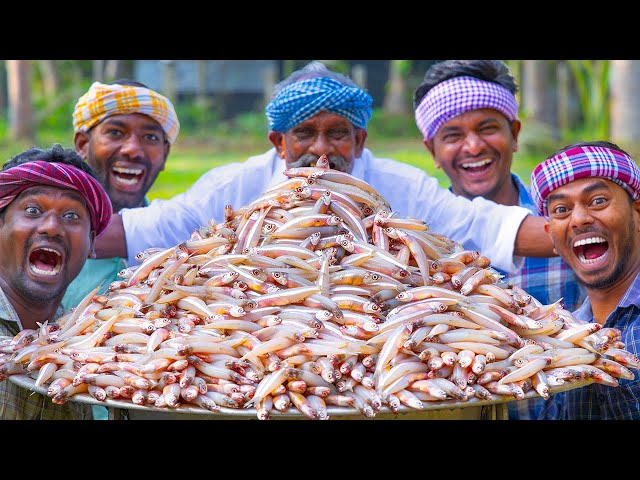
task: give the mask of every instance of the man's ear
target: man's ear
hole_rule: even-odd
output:
[[[640,200],[635,200],[632,207],[636,217],[637,230],[640,231]]]
[[[167,141],[165,143],[165,149],[164,160],[160,169],[160,171],[163,171],[165,169],[166,163],[167,160],[170,153],[171,147],[171,143]]]
[[[95,230],[92,229],[90,233],[90,250],[88,258],[95,259],[96,257],[96,252],[95,248],[96,244],[96,234]]]
[[[435,167],[439,169],[441,168],[441,164],[440,163],[436,158],[434,151],[434,145],[432,140],[424,139],[424,137],[422,142],[430,153],[434,161]]]
[[[521,128],[521,121],[517,119],[516,119],[511,122],[511,130],[513,138],[513,152],[517,152],[518,150],[518,139]]]
[[[551,237],[549,230],[550,230],[550,226],[548,221],[546,221],[544,225],[544,230],[546,234],[550,237]],[[553,252],[555,255],[559,255],[554,246],[553,251]]]
[[[74,147],[76,152],[86,161],[87,159],[87,154],[88,146],[90,138],[86,132],[77,131],[74,136]]]
[[[355,131],[355,149],[354,153],[356,158],[358,158],[362,155],[368,133],[366,129],[358,128]]]
[[[286,147],[285,137],[283,133],[278,131],[270,130],[268,134],[269,139],[276,149],[279,156],[284,159],[285,157],[285,145]]]

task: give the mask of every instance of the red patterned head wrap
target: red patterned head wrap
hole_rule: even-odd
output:
[[[108,196],[101,184],[89,174],[78,168],[68,164],[43,161],[30,161],[0,172],[0,209],[11,203],[23,190],[38,185],[47,185],[79,192],[84,199],[90,214],[91,223],[98,237],[108,225],[112,212],[112,205]]]

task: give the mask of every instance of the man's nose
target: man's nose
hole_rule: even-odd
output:
[[[61,234],[62,230],[61,220],[57,212],[53,211],[48,211],[43,217],[41,221],[38,226],[38,233],[45,234],[49,236],[58,236]]]
[[[571,213],[571,226],[576,227],[580,227],[592,224],[594,220],[589,209],[586,205],[581,205],[577,204],[579,205],[574,205],[573,209]]]
[[[131,159],[138,157],[143,156],[143,150],[142,143],[137,135],[131,134],[126,137],[121,147],[121,154],[128,156]]]
[[[464,140],[463,147],[470,155],[477,155],[482,151],[484,147],[484,143],[482,139],[479,135],[474,132],[471,132],[466,135]]]
[[[325,134],[319,134],[314,137],[314,140],[308,149],[308,153],[314,154],[318,156],[324,154],[328,155],[332,153],[332,144],[329,139]]]

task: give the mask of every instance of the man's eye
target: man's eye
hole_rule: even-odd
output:
[[[75,220],[80,218],[78,214],[75,212],[68,212],[64,214],[64,217],[68,219],[73,219]]]
[[[443,142],[449,143],[457,141],[461,136],[458,134],[447,134],[442,137]]]
[[[29,206],[25,208],[25,212],[29,214],[36,215],[36,214],[40,213],[40,211],[37,207],[31,206]]]
[[[557,214],[557,215],[565,213],[568,211],[566,207],[562,206],[555,206],[557,207],[553,207],[552,212],[553,214]]]
[[[151,142],[156,143],[160,141],[161,141],[161,139],[158,135],[154,134],[148,134],[147,136],[146,134],[146,139]]]
[[[107,133],[112,136],[117,136],[121,135],[121,132],[119,130],[115,129],[110,129]]]

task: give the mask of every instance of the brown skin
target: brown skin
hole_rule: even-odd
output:
[[[145,196],[159,174],[163,170],[170,151],[170,144],[166,139],[163,129],[157,121],[146,115],[138,113],[111,115],[87,132],[77,132],[74,137],[75,149],[94,169],[99,180],[104,187],[113,205],[114,213],[123,208],[131,208],[143,206]],[[123,169],[137,174],[126,173]]]
[[[547,198],[549,215],[549,221],[545,226],[545,230],[553,241],[556,251],[575,272],[580,282],[585,285],[591,304],[595,320],[603,325],[608,315],[613,311],[640,271],[640,201],[632,201],[626,191],[616,183],[602,178],[584,178],[569,183],[552,191]],[[574,247],[578,240],[597,237],[604,239],[604,243],[595,243],[585,247]]]
[[[503,205],[517,205],[519,193],[511,178],[511,169],[513,154],[518,148],[518,137],[522,123],[517,119],[511,122],[501,113],[493,109],[486,108],[468,111],[453,118],[442,125],[432,140],[422,140],[433,157],[436,167],[442,169],[449,178],[453,192],[469,199],[480,196]],[[470,168],[463,168],[479,162],[490,162],[484,165],[480,165]]]
[[[361,156],[367,136],[367,130],[355,128],[351,122],[339,115],[324,111],[308,119],[286,132],[269,131],[268,138],[275,147],[280,157],[286,160],[288,168],[299,162],[310,165],[323,153],[328,156],[332,168],[339,165],[341,170],[350,173],[354,158]],[[514,253],[519,256],[546,257],[554,255],[551,241],[544,231],[545,219],[529,215],[521,223],[515,245]],[[121,216],[114,213],[107,229],[96,242],[97,258],[104,258],[114,256],[127,257],[124,229]]]
[[[308,166],[314,164],[318,157],[326,154],[332,167],[351,174],[354,159],[361,156],[367,135],[367,131],[356,127],[343,116],[328,111],[323,111],[300,123],[285,133],[269,130],[268,138],[275,147],[280,157],[285,159],[289,168],[296,166]]]
[[[94,247],[95,233],[91,226],[90,215],[83,197],[76,191],[49,186],[35,186],[25,190],[7,206],[4,216],[0,218],[0,286],[16,311],[24,328],[37,329],[37,323],[54,320],[56,311],[69,284],[77,276]],[[58,264],[59,271],[51,276],[33,271],[32,266],[48,271],[53,269],[49,262]],[[48,253],[44,249],[55,249],[59,255]]]

